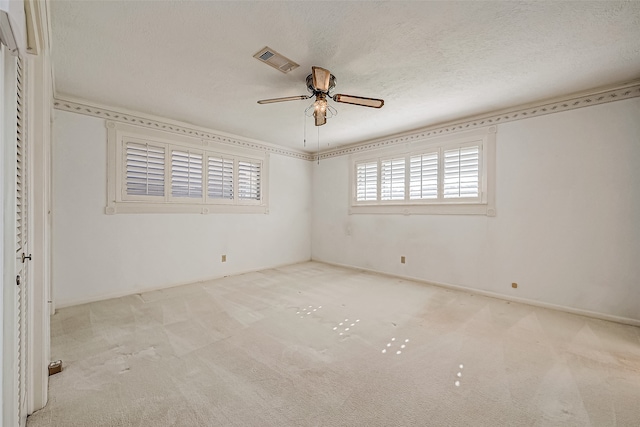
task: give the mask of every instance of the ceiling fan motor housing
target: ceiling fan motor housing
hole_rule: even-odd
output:
[[[313,75],[309,74],[306,79],[306,84],[308,91],[314,95],[318,93],[323,93],[327,94],[330,91],[335,87],[337,81],[334,75],[332,74],[330,75],[329,84],[328,90],[325,92],[320,91],[316,90],[316,89],[313,84]]]

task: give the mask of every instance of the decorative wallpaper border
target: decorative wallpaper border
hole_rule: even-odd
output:
[[[474,129],[481,127],[503,123],[590,106],[637,97],[640,97],[640,81],[636,81],[610,89],[581,94],[576,96],[558,99],[551,102],[547,101],[527,105],[526,107],[520,106],[485,115],[472,117],[443,124],[435,125],[400,135],[393,136],[323,151],[318,156],[323,159],[351,154],[380,148],[431,137]],[[318,155],[313,155],[315,161]]]
[[[239,137],[235,137],[219,135],[211,131],[196,127],[191,127],[187,125],[180,125],[163,121],[159,118],[155,119],[129,113],[124,113],[110,108],[98,107],[87,104],[79,100],[70,100],[63,97],[55,97],[53,104],[55,109],[77,113],[119,122],[133,124],[149,128],[200,138],[211,141],[228,144],[241,147],[254,149],[304,160],[313,160],[314,155],[300,151],[289,149],[282,147],[275,147]]]
[[[640,79],[626,84],[549,101],[545,101],[507,109],[496,112],[427,127],[414,131],[323,151],[318,154],[313,154],[282,147],[272,146],[244,138],[219,135],[212,131],[197,127],[166,122],[159,118],[151,118],[135,114],[121,112],[112,108],[98,107],[79,100],[72,100],[59,96],[54,99],[55,109],[118,121],[190,136],[198,137],[208,140],[242,147],[255,149],[304,160],[312,161],[351,154],[399,144],[421,139],[529,118],[632,98],[640,97]]]

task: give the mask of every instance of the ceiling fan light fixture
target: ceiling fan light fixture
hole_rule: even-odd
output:
[[[314,109],[316,112],[320,111],[324,113],[327,109],[327,100],[325,95],[323,94],[318,94],[316,100],[313,105],[314,105]]]

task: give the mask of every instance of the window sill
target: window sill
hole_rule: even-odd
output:
[[[458,203],[454,204],[433,204],[411,205],[407,204],[401,205],[368,205],[351,206],[349,210],[349,214],[385,214],[408,215],[483,215],[492,217],[496,215],[495,207],[485,203]]]
[[[130,202],[113,202],[108,205],[105,210],[106,214],[111,215],[115,214],[140,213],[146,214],[153,213],[182,213],[205,214],[227,213],[268,214],[269,212],[268,207],[264,205],[243,205],[221,204],[182,204],[160,203]]]

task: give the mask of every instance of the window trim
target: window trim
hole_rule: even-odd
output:
[[[349,214],[401,214],[405,215],[420,214],[450,214],[495,216],[495,184],[496,126],[471,131],[408,142],[398,146],[390,147],[358,153],[350,156],[349,163]],[[439,150],[439,157],[446,150],[458,147],[473,146],[480,145],[479,180],[479,194],[478,198],[416,199],[410,199],[410,180],[405,179],[405,200],[381,200],[381,161],[403,156],[409,160],[411,156]],[[356,201],[357,183],[357,164],[378,161],[378,196],[376,201]],[[438,169],[438,189],[439,195],[443,185],[443,171]],[[405,170],[410,169],[405,160]]]
[[[105,214],[132,213],[197,213],[201,214],[218,213],[269,213],[268,198],[269,152],[240,147],[234,147],[208,140],[170,133],[163,131],[110,121],[107,121],[107,200]],[[128,141],[165,147],[165,194],[163,198],[156,196],[134,196],[126,194],[126,145]],[[177,148],[200,153],[203,157],[202,198],[194,199],[173,196],[171,186],[171,162],[172,150]],[[227,159],[234,159],[234,199],[211,199],[208,194],[208,159],[216,156]],[[239,161],[260,162],[260,200],[239,200],[238,195],[237,169]]]

